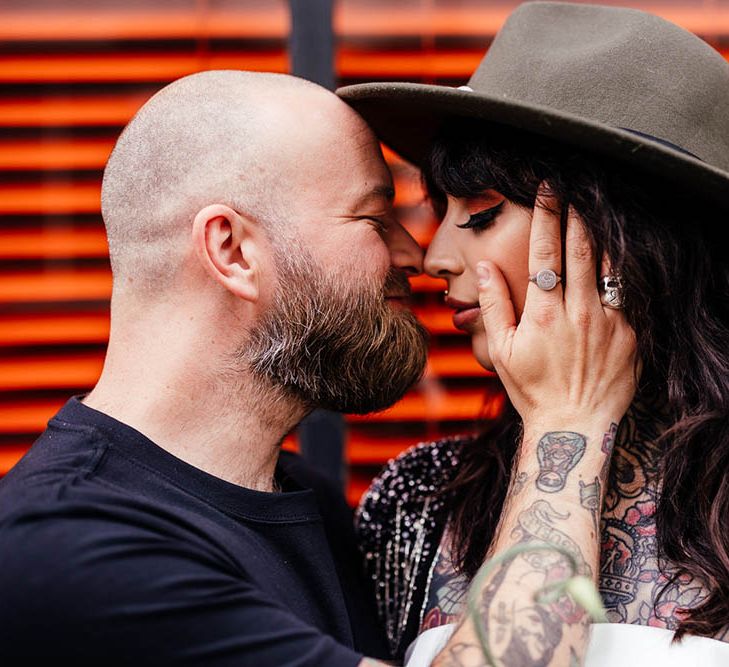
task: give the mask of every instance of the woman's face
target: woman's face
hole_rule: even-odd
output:
[[[447,280],[448,288],[447,305],[454,309],[453,321],[455,326],[471,335],[474,356],[485,369],[494,370],[489,356],[486,336],[479,310],[476,265],[480,260],[487,259],[495,263],[503,274],[509,288],[517,319],[522,315],[528,283],[528,258],[531,212],[510,202],[496,190],[487,190],[477,197],[457,198],[448,196],[446,213],[425,256],[425,270],[430,276]]]

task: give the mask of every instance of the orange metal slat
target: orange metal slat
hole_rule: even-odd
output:
[[[0,56],[0,82],[6,83],[87,82],[145,82],[168,81],[196,72],[213,69],[240,69],[257,71],[286,72],[288,68],[288,61],[286,52],[255,52],[243,51],[239,53],[219,54],[160,54],[156,53],[140,54],[96,55],[92,57],[85,55],[46,56],[42,55]]]
[[[394,406],[385,411],[372,415],[352,415],[347,418],[354,423],[367,422],[421,421],[426,422],[449,421],[468,421],[480,418],[493,418],[500,413],[503,403],[503,397],[499,395],[490,396],[485,388],[476,390],[433,391],[428,394],[410,393]]]
[[[252,9],[243,7],[237,11],[216,11],[212,9],[171,10],[166,11],[153,7],[141,11],[132,9],[106,10],[102,7],[86,12],[64,7],[63,11],[5,11],[0,26],[0,40],[13,41],[42,41],[198,39],[202,37],[233,38],[284,39],[288,32],[289,20],[285,2],[281,1],[267,4],[265,9]]]
[[[110,299],[112,282],[110,270],[95,269],[80,271],[66,270],[50,271],[43,273],[10,273],[0,274],[0,303],[12,303],[54,301],[101,301]]]
[[[0,347],[63,344],[86,344],[90,343],[103,344],[109,339],[109,315],[101,313],[81,313],[73,314],[63,313],[0,317]]]
[[[4,185],[0,186],[0,214],[53,214],[100,213],[100,182],[90,183],[84,182],[58,183],[41,183],[35,184]]]
[[[0,446],[0,476],[5,475],[18,461],[26,453],[29,448],[28,446]]]
[[[12,391],[34,389],[70,389],[80,387],[91,387],[96,383],[102,369],[104,356],[103,352],[93,352],[89,353],[67,353],[51,354],[29,357],[18,357],[0,360],[0,391]]]
[[[486,377],[490,375],[476,360],[469,346],[468,348],[450,350],[433,350],[429,356],[427,377],[433,378],[444,377]]]
[[[455,311],[439,305],[429,305],[425,307],[417,307],[412,310],[416,315],[425,325],[431,333],[438,334],[451,334],[465,337],[467,334],[455,328],[452,322],[452,316]]]
[[[421,51],[409,52],[394,51],[390,52],[379,52],[339,49],[336,56],[336,70],[342,77],[359,77],[372,79],[397,77],[405,79],[423,77],[443,77],[468,79],[483,57],[485,49],[438,52],[425,52]]]
[[[42,140],[8,141],[0,142],[0,170],[17,170],[21,171],[64,169],[103,169],[114,144],[114,139]]]
[[[104,228],[79,229],[57,228],[41,228],[36,230],[0,230],[0,260],[25,259],[49,259],[87,257],[101,258],[108,256],[108,248]]]
[[[411,447],[425,440],[411,436],[393,436],[389,435],[365,436],[358,434],[353,434],[348,439],[346,451],[347,462],[353,465],[383,465],[385,462]]]
[[[13,399],[0,402],[0,433],[38,433],[44,430],[48,421],[62,406],[67,401],[66,397],[51,399],[35,399],[19,400]]]
[[[410,280],[411,285],[414,292],[427,292],[431,293],[444,292],[447,286],[445,279],[436,279],[424,274],[422,275],[413,277]]]
[[[118,126],[126,124],[152,93],[146,94],[127,94],[96,96],[86,96],[67,99],[52,97],[24,97],[0,99],[0,126],[23,126],[38,127],[61,126]]]
[[[436,6],[433,2],[423,3],[421,7],[406,6],[398,7],[390,2],[386,11],[376,11],[366,6],[358,6],[354,3],[337,3],[334,17],[336,33],[349,36],[492,36],[499,30],[507,17],[519,2],[501,3],[478,7],[474,6]],[[729,33],[729,8],[714,4],[710,6],[700,3],[684,6],[663,2],[643,6],[649,11],[698,34],[707,35],[720,35]]]

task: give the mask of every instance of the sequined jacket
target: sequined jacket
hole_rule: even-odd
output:
[[[417,445],[387,463],[363,497],[356,515],[356,529],[368,576],[374,580],[378,613],[384,625],[393,656],[400,659],[411,642],[416,637],[424,615],[428,591],[439,551],[442,535],[448,520],[449,508],[443,489],[453,478],[458,466],[461,448],[469,437],[456,437]]]

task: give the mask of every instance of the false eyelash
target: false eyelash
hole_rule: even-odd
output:
[[[472,214],[466,223],[457,225],[456,226],[462,229],[472,229],[475,231],[481,231],[487,228],[493,221],[503,207],[504,203],[503,200],[501,203],[491,208]]]

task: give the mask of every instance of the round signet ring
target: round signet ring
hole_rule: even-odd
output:
[[[555,288],[557,284],[561,281],[561,277],[554,271],[550,269],[542,269],[532,276],[529,276],[529,281],[535,283],[538,288],[545,291],[550,291]]]

